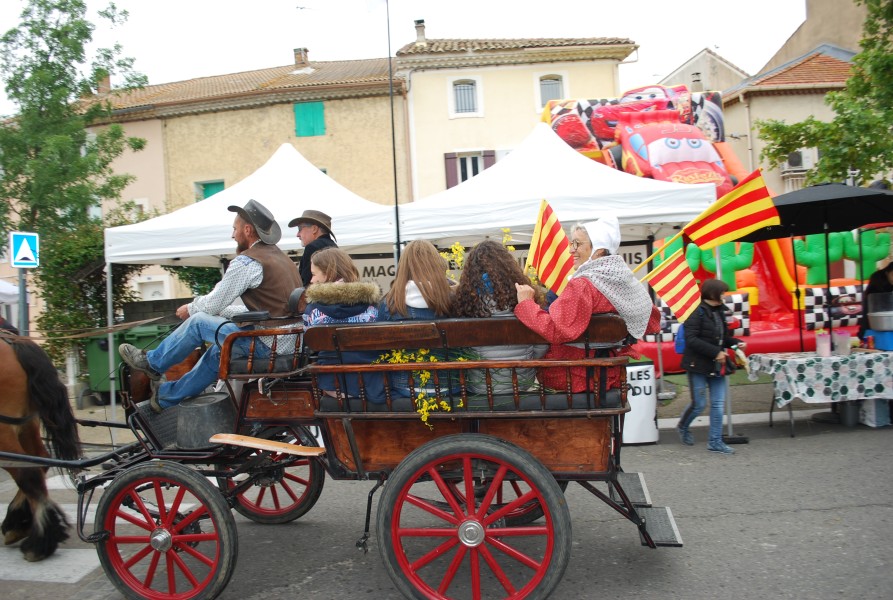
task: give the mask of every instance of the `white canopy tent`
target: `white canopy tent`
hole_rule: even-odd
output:
[[[346,215],[358,215],[376,212],[382,206],[363,198],[339,184],[308,161],[291,144],[282,144],[267,162],[246,178],[205,200],[158,217],[135,224],[105,229],[105,255],[107,263],[188,265],[197,266],[221,266],[220,257],[235,255],[235,243],[231,238],[234,214],[226,209],[231,205],[243,206],[249,199],[255,199],[271,210],[282,230],[282,239],[278,245],[286,251],[302,248],[295,229],[288,229],[287,223],[307,209],[321,210],[332,217],[332,227],[339,243],[343,242],[339,220]]]
[[[616,216],[622,225],[624,241],[671,235],[673,225],[685,224],[702,212],[715,198],[715,186],[708,184],[678,184],[634,176],[600,164],[575,151],[544,123],[540,123],[508,156],[474,177],[450,189],[399,207],[401,242],[426,238],[442,248],[460,240],[466,246],[485,238],[502,239],[502,228],[509,228],[514,242],[530,241],[541,201],[547,200],[566,230],[578,221],[590,221],[606,215]],[[376,223],[374,229],[367,227],[361,239],[363,243],[394,242],[394,209],[381,207],[374,220],[368,215],[346,217],[342,223],[349,231],[357,230],[363,221]],[[387,218],[389,224],[383,227],[379,223]]]

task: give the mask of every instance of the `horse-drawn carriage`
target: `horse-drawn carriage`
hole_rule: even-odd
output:
[[[643,546],[681,546],[681,540],[669,509],[653,507],[641,474],[624,472],[620,464],[623,418],[627,411],[624,358],[609,356],[628,341],[625,324],[615,315],[596,315],[578,341],[594,357],[575,360],[478,361],[456,356],[452,351],[472,346],[543,343],[542,339],[513,318],[459,319],[313,327],[269,328],[233,333],[222,346],[220,375],[227,392],[200,396],[156,416],[145,402],[127,399],[125,423],[84,422],[80,424],[130,428],[138,441],[107,454],[77,461],[1,452],[3,462],[80,469],[104,463],[106,470],[78,478],[78,536],[96,546],[105,574],[125,596],[133,598],[214,598],[223,591],[235,567],[239,543],[231,508],[253,521],[272,524],[289,522],[306,514],[320,498],[326,473],[335,480],[373,480],[359,548],[368,548],[373,495],[381,487],[374,539],[391,580],[404,596],[414,598],[547,597],[561,579],[571,551],[571,519],[563,492],[574,481],[636,525]],[[425,362],[386,362],[358,364],[313,360],[318,352],[341,359],[355,352],[378,353],[399,348],[431,349],[439,358]],[[273,336],[270,357],[231,358],[231,342],[236,337]],[[519,371],[544,368],[563,370],[568,388],[548,389],[523,382]],[[572,372],[583,369],[590,384],[584,392],[571,392]],[[100,488],[93,532],[85,530],[86,517]],[[416,409],[421,400],[432,402],[424,423]],[[610,372],[620,373],[620,387],[609,387]],[[370,393],[374,381],[384,397]]]

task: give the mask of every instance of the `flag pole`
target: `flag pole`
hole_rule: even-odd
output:
[[[661,252],[665,250],[670,244],[682,236],[684,232],[682,229],[677,234],[667,241],[657,250],[633,269],[632,272],[635,273],[646,265]]]

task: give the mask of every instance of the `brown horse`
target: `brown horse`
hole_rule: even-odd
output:
[[[80,456],[80,444],[77,425],[68,397],[67,390],[59,378],[58,373],[47,354],[34,342],[22,337],[2,335],[0,341],[0,451],[42,457],[50,456],[41,438],[40,425],[42,421],[48,435],[50,446],[57,458],[65,460],[77,460]],[[21,549],[27,561],[39,561],[53,554],[60,543],[68,538],[69,523],[59,506],[49,499],[45,478],[46,467],[5,467],[20,489],[8,507],[6,516],[0,527],[7,545],[23,540]]]

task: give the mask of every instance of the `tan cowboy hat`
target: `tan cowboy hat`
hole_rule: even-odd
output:
[[[270,211],[260,203],[252,199],[248,201],[244,207],[234,206],[228,206],[229,211],[238,213],[241,218],[247,222],[253,225],[261,241],[267,244],[274,245],[281,239],[281,229]]]
[[[319,211],[313,210],[305,210],[301,216],[291,220],[288,224],[288,227],[295,227],[302,223],[308,223],[316,225],[322,228],[335,239],[335,236],[331,227],[331,217]]]

